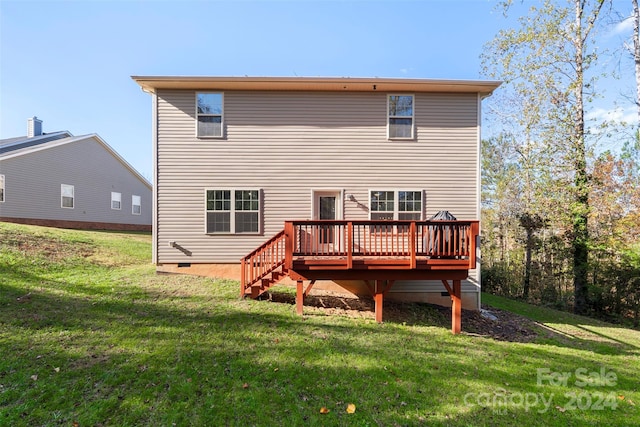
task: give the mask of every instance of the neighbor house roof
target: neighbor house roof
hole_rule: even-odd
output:
[[[62,131],[31,137],[20,137],[0,140],[0,160],[23,156],[35,152],[49,149],[76,142],[92,139],[99,143],[108,152],[151,190],[152,186],[151,183],[123,158],[97,134],[90,134],[78,136],[73,136],[69,131]]]
[[[277,90],[300,91],[356,91],[373,92],[377,91],[386,92],[454,92],[479,93],[485,95],[491,94],[502,82],[496,81],[469,80],[410,79],[396,78],[377,78],[313,77],[227,77],[185,76],[132,76],[132,79],[138,83],[144,91],[153,93],[159,89],[212,90]]]
[[[65,131],[57,131],[59,132],[48,133],[44,133],[40,135],[32,137],[24,136],[5,139],[0,140],[0,155],[13,151],[30,147],[72,136],[71,132]]]

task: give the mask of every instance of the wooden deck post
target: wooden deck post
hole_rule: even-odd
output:
[[[453,293],[451,294],[452,304],[452,334],[459,334],[461,331],[461,280],[453,280]]]
[[[382,323],[383,319],[383,291],[379,285],[380,280],[375,280],[374,296],[375,306],[375,318],[377,323]]]
[[[240,297],[243,298],[245,297],[245,285],[246,281],[245,272],[245,260],[243,257],[241,260],[241,278],[240,293]]]
[[[287,270],[292,269],[293,260],[293,256],[295,241],[295,230],[292,221],[287,221],[284,228],[285,236],[285,263],[284,265]]]
[[[297,280],[296,299],[296,311],[298,315],[303,315],[303,311],[304,293],[303,281],[301,280]]]

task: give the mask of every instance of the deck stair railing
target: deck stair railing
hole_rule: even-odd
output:
[[[252,298],[256,298],[274,284],[281,280],[287,273],[284,267],[285,255],[285,237],[284,230],[281,231],[250,253],[241,259],[241,297],[249,296]]]

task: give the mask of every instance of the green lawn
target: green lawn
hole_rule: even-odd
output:
[[[238,299],[238,282],[183,276],[156,275],[150,260],[150,236],[145,234],[72,231],[0,223],[0,425],[21,426],[93,426],[356,425],[360,426],[433,425],[503,426],[572,425],[640,425],[640,332],[584,318],[485,295],[486,304],[525,315],[538,322],[543,333],[534,343],[505,342],[466,334],[453,336],[448,325],[428,320],[437,317],[437,311],[425,305],[414,306],[417,321],[376,323],[369,317],[357,318],[325,314],[324,310],[307,308],[305,317],[295,316],[295,307],[289,304]],[[348,404],[355,405],[355,413],[347,413]]]

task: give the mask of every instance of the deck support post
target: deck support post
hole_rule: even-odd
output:
[[[452,304],[452,334],[460,334],[461,330],[461,280],[453,280],[453,293],[451,294]]]
[[[302,280],[301,280],[297,280],[296,299],[296,310],[297,314],[302,316],[303,314],[304,291],[303,282]]]
[[[374,298],[375,304],[375,318],[377,323],[382,323],[383,319],[383,303],[384,289],[379,289],[381,288],[379,280],[375,280]]]

